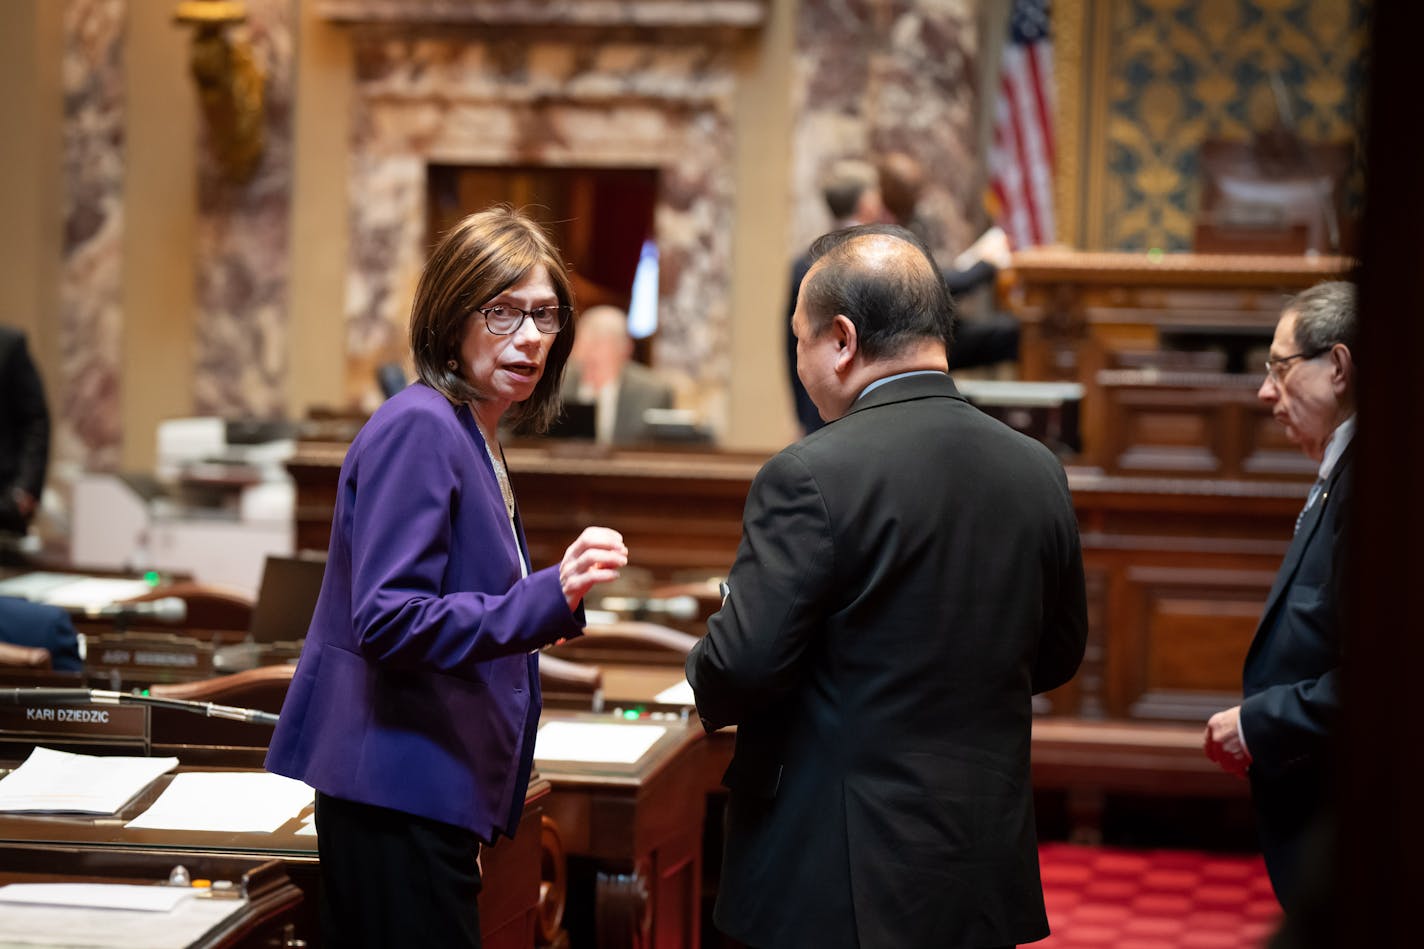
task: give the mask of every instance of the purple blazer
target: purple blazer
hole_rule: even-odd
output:
[[[499,833],[512,834],[524,804],[541,704],[536,649],[582,632],[582,609],[571,614],[560,587],[557,564],[521,579],[522,530],[518,547],[479,431],[468,406],[453,406],[437,391],[417,382],[384,403],[354,439],[341,468],[328,559],[318,604],[265,761],[268,770],[301,780],[329,796],[388,808],[460,826],[493,843]]]

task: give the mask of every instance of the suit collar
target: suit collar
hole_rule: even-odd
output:
[[[846,416],[871,408],[901,402],[930,398],[951,398],[967,401],[958,391],[952,379],[947,373],[933,372],[907,375],[885,382],[868,392],[863,392],[847,411]]]

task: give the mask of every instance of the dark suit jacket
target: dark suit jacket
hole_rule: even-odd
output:
[[[48,458],[50,425],[42,382],[28,352],[24,335],[17,330],[0,326],[0,531],[24,532],[27,527],[26,519],[21,517],[13,496],[14,489],[19,487],[38,500],[43,488]]]
[[[737,724],[736,751],[723,782],[730,788],[726,848],[715,920],[728,934],[752,945],[783,947],[983,947],[1036,940],[1048,934],[1040,884],[1029,770],[1031,694],[1066,683],[1080,663],[1086,638],[1085,594],[1078,531],[1064,472],[1049,450],[970,407],[947,376],[933,373],[889,382],[859,399],[847,415],[774,456],[753,481],[726,601],[686,663],[699,712],[709,727]]]
[[[79,655],[77,634],[67,613],[58,607],[7,597],[0,597],[0,641],[19,646],[44,648],[50,652],[52,669],[59,671],[83,671],[83,663]]]
[[[536,649],[582,632],[582,611],[571,615],[562,592],[557,564],[521,579],[522,531],[517,543],[492,466],[469,406],[457,406],[419,382],[384,402],[351,443],[340,473],[328,559],[317,607],[265,761],[269,770],[298,779],[332,797],[384,807],[466,828],[487,841],[512,832],[523,807],[541,702]]]
[[[1294,901],[1301,842],[1329,792],[1331,764],[1330,739],[1339,717],[1339,669],[1342,653],[1340,591],[1347,522],[1353,484],[1353,444],[1343,452],[1316,503],[1304,515],[1278,573],[1244,665],[1241,725],[1252,759],[1250,776],[1258,826],[1271,880],[1282,903],[1289,911]]]

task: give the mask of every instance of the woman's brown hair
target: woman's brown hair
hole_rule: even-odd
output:
[[[463,376],[457,362],[465,328],[476,309],[524,279],[536,267],[544,267],[561,305],[572,307],[574,302],[567,270],[556,247],[540,226],[520,211],[501,205],[468,215],[442,237],[422,272],[412,307],[410,333],[413,358],[418,378],[457,404],[480,400],[483,396]],[[507,421],[516,430],[545,432],[561,411],[560,393],[564,369],[573,345],[575,320],[570,318],[554,339],[541,377],[529,399],[512,407]]]

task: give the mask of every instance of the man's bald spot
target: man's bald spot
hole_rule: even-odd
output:
[[[832,268],[839,271],[854,271],[865,275],[885,278],[900,286],[907,286],[921,280],[932,286],[941,280],[934,264],[916,244],[891,234],[869,233],[850,237],[828,250],[813,263],[804,282],[807,287],[812,287],[820,273]],[[813,314],[813,326],[822,327],[834,314]]]
[[[908,281],[917,279],[938,280],[938,275],[932,263],[917,246],[906,240],[887,234],[867,234],[851,238],[827,255],[823,260],[840,256],[837,252],[845,254],[845,264],[859,267],[868,272],[879,272],[896,279]]]
[[[602,339],[620,339],[628,337],[627,316],[622,310],[612,306],[600,305],[588,309],[580,317],[577,328],[578,335]]]

